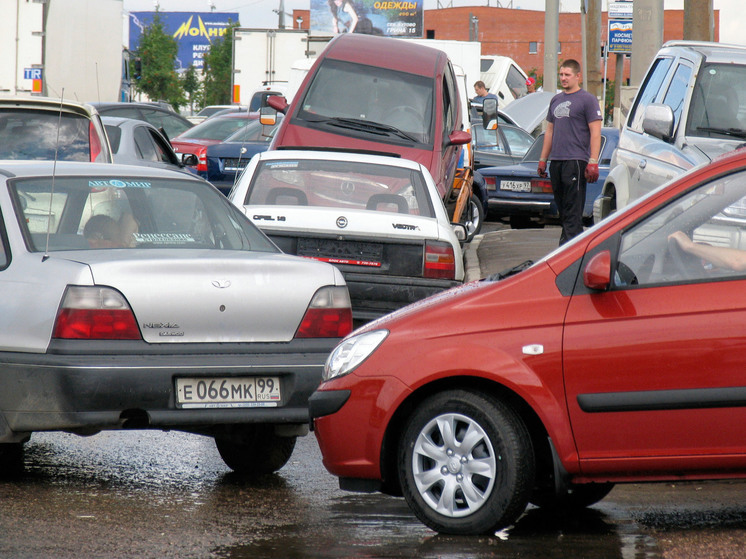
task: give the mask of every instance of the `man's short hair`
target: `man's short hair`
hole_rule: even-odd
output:
[[[474,83],[474,88],[484,88],[486,89],[485,83],[481,80],[479,80]]]
[[[576,74],[581,72],[581,68],[580,64],[577,60],[573,59],[568,59],[563,61],[560,68],[568,68],[572,70]]]

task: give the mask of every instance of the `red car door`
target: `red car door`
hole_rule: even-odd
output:
[[[702,185],[591,250],[599,251],[610,247],[612,270],[616,270],[610,290],[592,292],[579,283],[569,305],[564,332],[564,371],[569,412],[583,472],[589,475],[607,472],[623,474],[627,470],[648,471],[653,479],[657,470],[704,472],[718,469],[746,467],[746,273],[719,268],[706,259],[690,257],[671,247],[671,234],[682,230],[697,243],[705,241],[710,248],[733,243],[738,250],[746,249],[746,220],[735,214],[746,195],[745,177],[737,175]]]

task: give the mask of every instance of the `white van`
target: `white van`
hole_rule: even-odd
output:
[[[528,76],[513,59],[505,56],[481,55],[481,78],[489,92],[494,93],[499,99],[498,103],[500,110],[516,99],[527,94],[526,80]]]

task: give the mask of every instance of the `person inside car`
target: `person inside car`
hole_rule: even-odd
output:
[[[717,246],[694,242],[683,231],[676,231],[667,238],[676,242],[681,250],[698,258],[705,260],[718,268],[740,272],[746,270],[746,252],[734,248]]]

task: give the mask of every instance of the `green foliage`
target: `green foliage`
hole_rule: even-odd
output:
[[[175,69],[175,62],[179,46],[174,38],[165,33],[163,24],[157,11],[152,22],[143,32],[136,54],[141,63],[141,75],[135,86],[137,90],[146,94],[153,100],[165,100],[169,102],[176,108],[183,104],[186,100]]]
[[[190,65],[188,69],[181,75],[181,86],[184,92],[187,94],[190,107],[192,114],[194,113],[194,108],[196,102],[199,107],[199,102],[202,97],[201,86],[202,85],[197,74],[197,72],[193,65]]]
[[[204,75],[204,105],[215,105],[230,104],[232,100],[231,82],[232,72],[232,59],[233,29],[238,27],[238,23],[232,23],[223,36],[213,41],[209,51],[205,54],[203,71]]]

